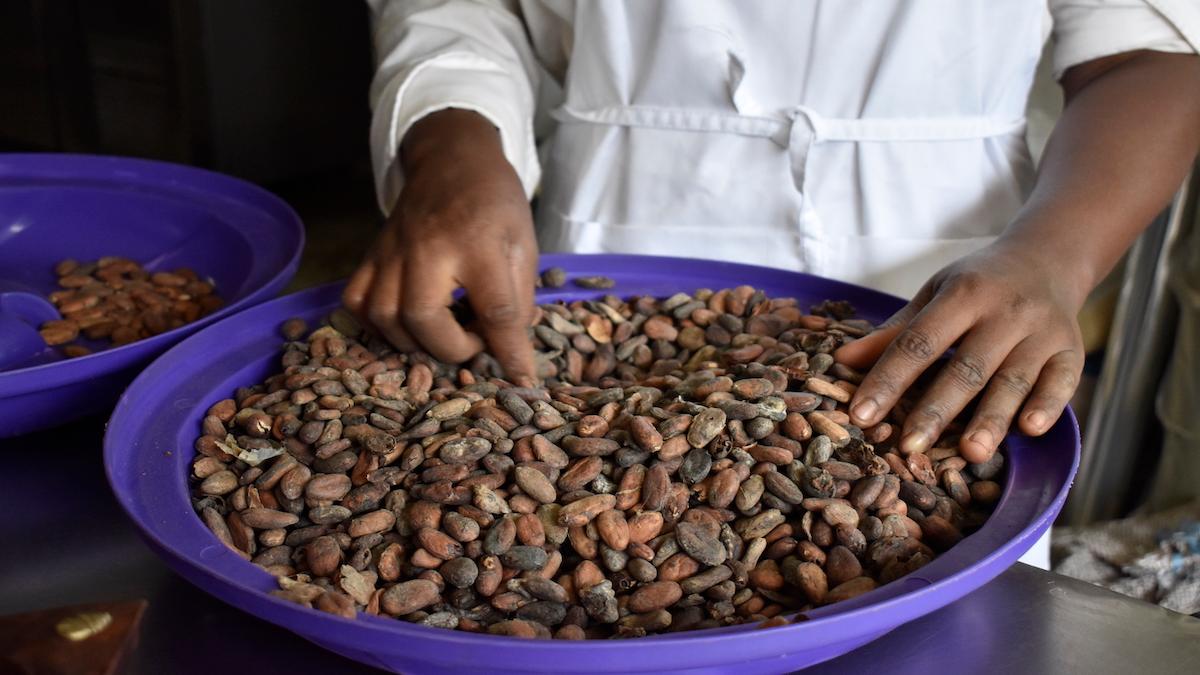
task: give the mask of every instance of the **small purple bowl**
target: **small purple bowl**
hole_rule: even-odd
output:
[[[16,436],[110,408],[120,392],[147,363],[173,345],[199,329],[279,294],[295,272],[304,242],[303,226],[294,211],[278,197],[248,183],[207,171],[153,161],[106,157],[52,154],[0,155],[0,300],[19,300],[23,302],[0,302],[0,317],[10,329],[0,331],[0,354],[8,352],[8,371],[0,367],[0,437]],[[31,342],[37,351],[28,353],[30,331],[41,321],[12,312],[59,288],[52,268],[61,259],[93,260],[110,254],[131,258],[156,271],[188,266],[214,282],[225,307],[193,323],[129,345],[103,350],[81,358],[67,359],[38,340]]]
[[[1049,527],[1063,504],[1079,458],[1079,432],[1070,411],[1043,437],[1008,436],[1006,491],[987,524],[922,569],[855,599],[809,612],[809,621],[766,630],[743,626],[633,639],[573,642],[526,640],[437,629],[368,615],[348,620],[286,602],[267,594],[276,584],[269,574],[228,551],[204,526],[190,508],[186,477],[204,410],[239,386],[258,382],[277,370],[281,341],[277,329],[285,319],[301,315],[313,325],[339,305],[340,285],[331,285],[280,298],[201,331],[169,351],[134,381],[117,405],[105,437],[105,467],[114,492],[151,547],[178,573],[218,598],[344,656],[388,671],[408,673],[781,673],[818,663],[867,643],[906,622],[943,607],[989,581],[1015,562]],[[618,281],[611,293],[668,295],[677,291],[751,284],[774,296],[791,295],[807,304],[826,299],[850,299],[865,318],[880,321],[902,304],[899,299],[855,286],[796,273],[742,265],[658,257],[549,255],[542,258],[543,266],[560,265],[573,274],[605,274]],[[539,300],[597,297],[599,292],[566,289],[539,292]]]

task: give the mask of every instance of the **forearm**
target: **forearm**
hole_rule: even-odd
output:
[[[1200,148],[1200,56],[1141,52],[1090,62],[1069,70],[1062,79],[1068,101],[1044,154],[1031,198],[998,242],[1038,256],[1046,264],[1069,262],[1073,272],[1063,290],[1081,302],[1175,193]]]

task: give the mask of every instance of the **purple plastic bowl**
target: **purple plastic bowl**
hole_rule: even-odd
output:
[[[202,416],[209,405],[230,395],[237,386],[255,383],[276,370],[281,342],[277,327],[287,318],[300,315],[313,324],[338,306],[340,287],[335,284],[283,297],[211,327],[182,342],[144,371],[122,396],[109,423],[105,443],[105,466],[116,496],[154,550],[178,573],[216,597],[344,656],[391,671],[407,673],[663,673],[778,673],[798,669],[840,655],[961,597],[995,577],[1019,558],[1051,524],[1063,503],[1079,457],[1079,435],[1070,411],[1044,437],[1033,439],[1013,434],[1007,439],[1008,473],[1004,497],[984,527],[919,571],[858,598],[809,612],[810,621],[767,630],[743,626],[629,640],[533,641],[437,629],[364,614],[351,621],[275,599],[266,592],[276,587],[271,575],[228,551],[203,525],[189,506],[187,474]],[[612,293],[664,295],[703,287],[720,288],[749,282],[772,295],[792,295],[807,303],[829,298],[852,300],[864,317],[880,321],[902,304],[899,299],[855,286],[796,273],[742,265],[679,259],[612,255],[582,256],[549,255],[542,258],[543,265],[561,265],[574,274],[607,274],[618,281]],[[566,290],[539,292],[539,300],[600,296],[597,291]]]
[[[226,307],[191,324],[136,343],[68,360],[50,347],[30,356],[26,367],[0,371],[0,438],[23,434],[108,408],[128,382],[153,358],[198,329],[277,295],[294,274],[304,242],[303,226],[294,211],[279,198],[253,185],[211,172],[159,162],[119,158],[54,154],[34,155],[0,155],[0,292],[32,293],[44,297],[57,288],[53,265],[66,257],[90,261],[109,254],[129,257],[156,271],[186,266],[213,280]],[[15,332],[0,333],[0,344]]]

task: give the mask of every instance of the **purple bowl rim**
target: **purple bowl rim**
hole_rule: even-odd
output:
[[[126,345],[110,348],[80,357],[23,368],[0,371],[0,399],[73,382],[82,378],[121,368],[144,357],[147,352],[162,351],[200,330],[237,314],[264,301],[264,291],[277,287],[282,288],[297,270],[306,239],[303,222],[293,208],[280,197],[251,182],[206,169],[157,160],[105,155],[62,153],[0,153],[0,188],[6,187],[3,181],[14,178],[27,179],[43,178],[49,181],[93,186],[111,186],[119,182],[111,171],[130,171],[136,173],[138,188],[157,187],[165,196],[171,193],[204,195],[228,200],[236,198],[246,207],[262,212],[283,227],[282,232],[295,240],[292,250],[280,256],[288,262],[270,277],[242,297],[195,321],[175,329]],[[24,386],[11,380],[37,375]]]
[[[251,594],[272,608],[303,622],[353,630],[355,648],[372,638],[396,637],[426,640],[447,646],[491,644],[574,651],[595,650],[594,655],[693,645],[702,642],[739,640],[758,628],[755,623],[653,636],[631,640],[589,640],[585,641],[517,640],[508,637],[426,627],[392,618],[360,614],[355,620],[339,617],[270,596],[251,580],[268,574],[248,561],[238,559],[237,577],[220,573],[171,546],[133,511],[133,503],[119,490],[115,462],[120,451],[113,435],[128,396],[153,375],[151,367],[138,376],[117,404],[104,439],[105,471],[117,499],[152,548],[170,557],[168,562],[189,572],[236,591]],[[1010,448],[1035,445],[1053,435],[1069,432],[1073,444],[1070,468],[1047,505],[1001,545],[931,582],[920,577],[921,569],[852,600],[825,606],[807,614],[818,613],[817,618],[771,629],[800,635],[819,627],[831,628],[890,611],[906,617],[901,623],[933,610],[905,612],[904,608],[918,605],[912,601],[936,593],[945,586],[971,586],[958,598],[992,579],[999,571],[980,579],[978,573],[995,566],[1002,557],[1016,561],[1015,547],[1033,543],[1035,535],[1048,528],[1063,505],[1080,461],[1080,434],[1075,414],[1069,407],[1043,438],[1030,438],[1011,432],[1004,441]],[[735,271],[782,273],[851,289],[853,293],[899,302],[903,300],[887,294],[846,283],[802,273],[740,264],[670,257],[605,254],[572,255],[554,254],[541,256],[542,266],[588,260],[606,265],[703,263]],[[259,307],[266,308],[327,293],[332,299],[345,282],[335,282],[279,297]],[[203,341],[205,331],[218,329],[218,322],[171,348],[181,352]],[[982,528],[934,560],[949,556],[956,550],[966,552],[973,537],[983,532]],[[292,631],[290,624],[239,605],[241,609]],[[1020,478],[1009,461],[1004,498],[1015,480]],[[910,578],[923,582],[919,588],[898,590]],[[988,523],[992,523],[1005,505],[1003,497]],[[326,644],[351,645],[330,637]],[[872,598],[885,597],[881,602],[869,602]],[[296,631],[307,638],[312,633]],[[192,516],[190,504],[183,505]],[[222,546],[214,537],[212,545]]]

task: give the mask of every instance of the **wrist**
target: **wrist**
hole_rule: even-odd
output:
[[[1019,229],[1014,228],[1000,236],[994,244],[996,250],[1009,257],[1013,264],[1034,272],[1043,272],[1051,277],[1054,290],[1076,309],[1081,309],[1090,294],[1103,276],[1097,272],[1097,267],[1087,254],[1086,248],[1076,241],[1057,241],[1054,237],[1039,236],[1038,228]]]
[[[427,164],[441,160],[469,157],[474,161],[491,157],[504,158],[499,132],[486,117],[471,110],[448,108],[426,115],[413,124],[402,139],[400,151],[400,161],[405,173],[418,171]]]

